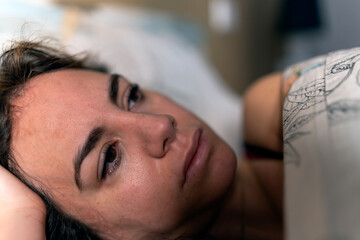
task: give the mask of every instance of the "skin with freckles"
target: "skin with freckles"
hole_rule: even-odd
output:
[[[135,91],[130,82],[122,77],[118,79],[117,95],[114,102],[109,95],[110,75],[86,70],[61,70],[55,72],[43,74],[32,79],[27,83],[22,93],[13,103],[17,107],[14,116],[12,147],[14,151],[14,156],[29,180],[36,186],[40,186],[50,193],[55,202],[66,212],[94,228],[103,236],[110,239],[127,239],[140,238],[150,234],[174,237],[184,234],[191,234],[194,229],[200,229],[208,224],[218,212],[223,199],[231,186],[236,168],[236,160],[233,151],[201,120],[163,95],[142,89]],[[84,157],[78,173],[79,184],[76,183],[74,162],[90,135],[96,131],[95,137],[90,151]],[[187,174],[183,172],[189,158],[193,159]]]

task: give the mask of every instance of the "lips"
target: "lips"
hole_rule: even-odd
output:
[[[199,129],[194,132],[192,139],[191,145],[189,149],[186,153],[186,154],[183,172],[184,172],[184,179],[183,186],[188,179],[188,178],[192,178],[192,177],[197,175],[198,171],[200,171],[206,163],[206,161],[208,158],[210,147],[206,137],[205,137],[202,129]]]
[[[186,175],[189,168],[191,164],[194,159],[194,157],[197,151],[199,146],[199,142],[202,132],[202,130],[198,129],[193,135],[192,142],[191,146],[186,155],[184,167],[184,176],[186,179]]]

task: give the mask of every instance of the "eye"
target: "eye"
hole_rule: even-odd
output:
[[[132,84],[130,88],[130,91],[128,95],[127,102],[127,109],[130,110],[134,107],[135,104],[143,99],[143,95],[139,88],[138,84]]]
[[[103,166],[101,174],[101,179],[105,179],[106,177],[111,175],[116,169],[120,162],[120,155],[119,151],[116,146],[116,144],[112,144],[112,145],[105,146],[101,153],[101,162],[103,162]]]

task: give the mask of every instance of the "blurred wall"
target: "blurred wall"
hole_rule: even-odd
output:
[[[258,78],[266,74],[273,72],[276,66],[277,59],[282,55],[282,39],[278,32],[277,28],[282,0],[242,0],[243,16],[243,22],[241,32],[241,37],[239,43],[242,48],[240,54],[246,63],[241,67],[243,71],[247,72],[247,75],[242,79],[241,90],[243,91],[245,87]]]
[[[320,25],[313,29],[302,29],[284,33],[279,33],[279,18],[285,3],[290,2],[302,4],[311,0],[183,0],[179,1],[163,0],[104,0],[100,2],[114,2],[164,11],[197,24],[203,27],[205,35],[204,53],[220,73],[223,79],[236,91],[242,93],[248,85],[262,75],[275,71],[281,71],[287,66],[314,56],[326,53],[333,50],[352,47],[360,45],[360,33],[357,29],[357,24],[360,20],[358,12],[360,5],[360,0],[312,0],[318,3],[320,18]],[[214,12],[211,6],[215,6],[221,10],[221,4],[213,4],[217,2],[230,2],[236,16],[235,22],[230,31],[219,31],[212,22]],[[52,1],[89,7],[97,4],[98,0],[52,0]],[[303,17],[308,15],[308,9],[302,9],[300,13]]]
[[[283,53],[277,63],[277,69],[281,69],[291,64],[319,55],[325,54],[332,51],[360,46],[360,31],[357,25],[360,21],[359,8],[360,10],[360,1],[356,0],[318,0],[321,23],[320,28],[307,31],[300,31],[287,34],[284,39]]]
[[[198,24],[203,27],[205,35],[205,45],[203,49],[210,62],[215,66],[224,80],[236,91],[242,93],[246,86],[252,81],[258,77],[271,71],[274,67],[275,58],[279,55],[279,40],[274,31],[277,19],[279,0],[183,0],[179,1],[159,0],[104,0],[100,3],[106,2],[127,4],[133,6],[139,6],[152,9],[165,11],[171,13],[176,17],[182,18]],[[67,4],[74,4],[84,7],[94,7],[99,2],[95,0],[52,0],[58,3]],[[233,16],[227,17],[229,13]]]

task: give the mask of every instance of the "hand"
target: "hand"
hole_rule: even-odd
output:
[[[45,239],[45,230],[46,208],[44,203],[41,198],[30,189],[12,174],[1,166],[0,167],[0,239],[15,239],[13,240],[21,239]]]

